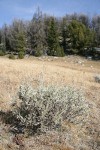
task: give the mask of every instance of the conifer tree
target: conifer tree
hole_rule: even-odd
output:
[[[56,23],[54,18],[51,18],[49,25],[48,36],[48,54],[52,56],[63,56],[64,54],[63,49],[60,47],[58,34],[57,31]]]
[[[61,27],[62,39],[62,44],[64,51],[65,54],[68,54],[69,53],[70,45],[70,38],[68,30],[68,23],[66,19],[67,18],[63,18]]]
[[[22,22],[19,20],[15,20],[9,30],[9,41],[11,46],[11,50],[17,52],[21,52],[19,51],[25,52],[26,44],[26,34],[24,30],[24,26]]]
[[[32,21],[31,21],[28,33],[30,38],[31,49],[35,50],[35,56],[40,56],[44,54],[45,48],[46,39],[45,35],[44,26],[44,21],[42,13],[39,8],[38,8],[36,12],[33,17]]]
[[[91,30],[82,23],[81,23],[78,21],[74,20],[69,24],[68,29],[69,35],[71,42],[71,50],[75,53],[83,54],[84,53],[84,49],[87,48],[89,48],[93,45],[90,43],[93,43],[93,38],[94,34],[92,30]]]

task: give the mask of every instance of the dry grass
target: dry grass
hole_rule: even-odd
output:
[[[57,85],[66,84],[64,85],[70,84],[78,87],[79,88],[83,88],[85,91],[87,98],[93,102],[93,104],[96,104],[96,109],[92,111],[94,124],[93,123],[89,129],[93,129],[92,125],[96,125],[97,125],[96,129],[98,129],[99,123],[98,125],[97,119],[100,113],[98,110],[100,110],[100,84],[95,82],[94,77],[96,74],[100,74],[100,61],[96,62],[94,61],[90,61],[80,57],[74,56],[75,57],[71,56],[69,57],[59,58],[47,57],[37,58],[33,57],[22,59],[24,60],[11,60],[9,59],[4,57],[0,57],[0,109],[5,110],[9,109],[10,104],[12,101],[13,95],[14,97],[19,87],[22,82],[35,82],[35,78],[36,80],[42,73],[43,75],[43,79],[47,82],[45,83],[59,84]],[[71,150],[71,148],[68,148],[66,143],[65,145],[61,143],[61,145],[57,144],[56,140],[57,142],[57,137],[55,133],[52,134],[54,135],[47,137],[39,137],[38,142],[35,142],[34,137],[31,139],[26,138],[25,141],[26,147],[29,146],[27,149],[38,150],[46,149],[49,150]],[[85,140],[85,131],[81,130],[80,131],[78,127],[73,126],[73,124],[69,124],[68,122],[64,122],[63,126],[64,130],[66,130],[70,136],[68,137],[67,142],[70,145],[80,144],[79,137]],[[17,149],[17,147],[10,143],[11,145],[8,144],[6,148],[4,146],[0,145],[0,150],[13,149]],[[7,135],[7,140],[9,141],[8,139],[9,135]],[[9,147],[13,147],[14,148],[9,148]],[[94,117],[96,114],[96,118]],[[2,137],[4,134],[3,132]],[[98,106],[99,109],[97,109]],[[9,133],[4,133],[7,134]],[[51,147],[50,145],[51,142]]]
[[[62,145],[54,145],[53,148],[53,150],[73,150],[73,149],[66,147]]]
[[[43,58],[37,58],[31,57],[26,59],[20,60],[10,60],[7,58],[1,57],[0,60],[0,106],[4,107],[4,108],[8,107],[8,103],[9,104],[12,97],[16,92],[21,82],[29,80],[33,81],[31,80],[34,78],[36,79],[42,72],[44,75],[44,79],[45,77],[46,82],[59,84],[63,83],[64,84],[74,84],[75,86],[82,87],[86,90],[87,96],[93,99],[95,93],[95,99],[97,99],[100,88],[100,84],[94,82],[94,78],[95,74],[100,74],[100,62],[97,62],[89,61],[79,57],[75,57],[71,56],[72,57],[57,58],[49,57]],[[83,62],[80,65],[79,61]]]

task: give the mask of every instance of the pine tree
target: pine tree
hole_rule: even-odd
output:
[[[24,26],[22,22],[18,20],[18,21],[15,20],[10,28],[9,33],[9,42],[11,46],[11,50],[17,52],[21,52],[19,51],[25,52],[26,44],[26,34],[24,30]]]
[[[100,47],[100,16],[96,16],[92,18],[92,27],[95,33],[95,40],[94,38],[95,45],[96,47]]]
[[[52,56],[63,56],[64,54],[63,50],[60,46],[59,41],[59,37],[57,31],[56,23],[54,18],[51,18],[49,25],[48,36],[48,47],[49,51],[48,49],[48,54]]]
[[[79,50],[81,50],[85,47],[86,41],[86,29],[85,25],[77,21],[73,20],[69,25],[68,27],[69,35],[71,36],[69,36],[71,40],[71,48],[74,53],[77,53],[81,51]]]
[[[66,19],[67,18],[63,18],[61,27],[62,39],[62,46],[64,50],[64,53],[67,54],[69,53],[70,43],[70,41],[68,29],[68,23]]]
[[[44,22],[42,13],[39,8],[38,8],[35,14],[34,15],[32,20],[30,24],[28,32],[30,38],[29,42],[30,40],[31,49],[35,50],[35,54],[36,56],[40,56],[44,54],[45,48],[46,39],[45,35],[44,26]]]
[[[82,23],[79,22],[75,20],[74,20],[69,24],[68,29],[68,31],[70,36],[69,36],[71,40],[71,48],[74,53],[83,54],[84,54],[85,50],[85,49],[89,48],[88,49],[92,47],[92,45],[94,37],[94,32],[87,27]]]
[[[6,24],[2,27],[1,34],[1,41],[0,39],[1,43],[0,41],[2,49],[4,51],[6,51],[7,38],[7,25]]]

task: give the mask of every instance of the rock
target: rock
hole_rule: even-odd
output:
[[[89,60],[92,60],[92,56],[87,56],[88,61]]]
[[[76,62],[79,64],[82,64],[82,62],[80,61]]]
[[[58,59],[58,57],[54,57],[54,59]]]

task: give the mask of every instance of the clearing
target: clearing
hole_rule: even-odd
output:
[[[85,91],[87,96],[94,101],[95,101],[99,103],[100,92],[99,94],[100,88],[100,84],[95,82],[94,76],[95,76],[100,73],[100,61],[91,61],[81,57],[75,56],[67,56],[62,58],[54,57],[39,57],[41,58],[31,57],[20,60],[16,59],[17,60],[11,60],[5,57],[0,57],[0,109],[1,107],[6,109],[9,105],[11,100],[15,95],[17,91],[19,86],[24,82],[30,81],[32,82],[40,76],[40,78],[42,73],[43,80],[44,80],[49,83],[53,82],[52,83],[60,85],[61,84],[70,84],[75,86],[84,88]]]
[[[18,150],[16,149],[25,150],[27,149],[30,150],[80,150],[81,146],[85,150],[100,150],[100,133],[99,135],[100,129],[100,118],[99,120],[100,112],[100,83],[96,82],[94,77],[97,75],[100,75],[100,61],[94,61],[88,60],[82,57],[76,56],[67,56],[62,58],[54,57],[49,57],[40,57],[39,58],[33,57],[25,57],[25,59],[19,60],[20,59],[12,60],[5,57],[0,57],[0,111],[1,115],[0,122],[0,150],[9,150],[7,149]],[[47,84],[55,84],[59,86],[63,84],[66,85],[76,86],[78,88],[82,88],[88,101],[92,104],[90,105],[91,109],[90,117],[87,125],[80,129],[79,126],[69,122],[63,122],[62,126],[64,130],[64,134],[63,131],[60,136],[59,133],[55,131],[38,136],[27,137],[27,135],[20,135],[14,136],[16,135],[9,133],[10,125],[4,123],[1,118],[4,114],[8,118],[6,111],[9,110],[11,104],[14,99],[20,85],[27,82],[31,84],[35,83],[38,79],[45,82]],[[60,144],[58,142],[60,138]]]

